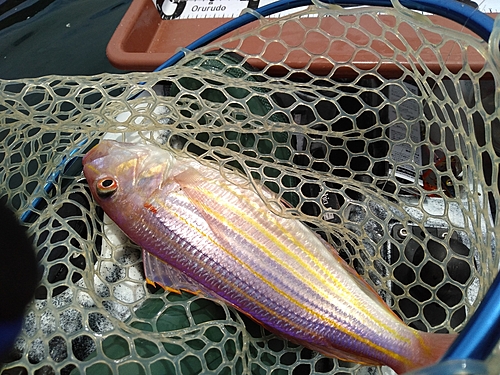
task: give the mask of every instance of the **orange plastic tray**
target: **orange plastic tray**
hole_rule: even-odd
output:
[[[185,47],[208,32],[228,21],[224,18],[162,20],[152,0],[134,0],[116,30],[108,44],[106,53],[111,63],[116,67],[123,70],[152,71],[175,53],[181,47]],[[462,54],[459,48],[450,44],[440,49],[441,55],[447,57],[446,61],[447,67],[451,72],[458,72],[462,67]],[[355,54],[354,64],[363,69],[369,69],[375,65],[374,55],[366,50],[362,50]],[[438,16],[430,16],[432,22],[461,32],[472,33],[459,24]],[[420,56],[430,70],[439,71],[440,65],[433,55],[432,50],[423,50]],[[338,61],[347,61],[353,54],[352,47],[339,44],[334,57]],[[397,76],[402,73],[394,64],[388,61],[378,68],[379,73],[389,76]],[[483,67],[484,59],[476,52],[472,52],[466,57],[473,70],[478,71]],[[308,56],[297,54],[288,58],[287,62],[290,66],[299,68],[306,65]],[[314,72],[320,74],[332,68],[324,59],[318,59],[312,63],[310,69]],[[412,35],[415,35],[415,46],[420,43],[411,27],[406,24],[406,28],[400,28],[399,32],[404,34],[409,43],[412,44]],[[279,49],[267,48],[266,59],[270,61],[279,61],[281,57]],[[372,44],[371,48],[374,48],[383,55],[388,53],[386,44]],[[242,52],[255,53],[260,47],[250,42],[244,44],[247,50]],[[234,32],[240,33],[246,29],[258,26],[258,22],[254,22]],[[440,35],[429,33],[427,37],[432,44],[432,37],[439,41]],[[264,63],[259,60],[250,61],[257,69]],[[394,35],[393,40],[388,34],[388,41],[398,45],[398,37]],[[294,30],[289,28],[285,32],[291,34],[288,37],[294,38]],[[306,18],[300,22],[315,22],[313,18]],[[331,28],[335,28],[336,20],[331,18]],[[362,26],[370,28],[370,24]],[[279,36],[286,39],[287,35]],[[400,61],[404,66],[407,62]]]

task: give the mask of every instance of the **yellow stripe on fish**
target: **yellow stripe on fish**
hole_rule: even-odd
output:
[[[343,294],[344,299],[349,302],[349,292],[339,280],[331,277],[326,278],[325,275],[329,275],[329,270],[314,257],[303,244],[275,219],[273,225],[290,240],[313,261],[314,265],[321,269],[324,274],[318,272],[295,253],[285,246],[267,228],[237,207],[219,199],[213,192],[198,185],[190,186],[232,212],[244,220],[266,237],[314,276],[323,285],[328,287],[333,294]],[[278,289],[263,276],[254,272],[250,267],[238,258],[228,249],[218,244],[228,255],[237,261],[263,282],[293,303],[325,323],[329,324],[336,329],[353,337],[370,347],[384,354],[393,356],[404,363],[406,358],[382,347],[348,329],[337,322],[318,313],[291,296]],[[328,301],[332,296],[307,279],[286,263],[281,262],[271,251],[246,232],[242,231],[239,227],[226,220],[225,216],[216,210],[199,200],[195,200],[191,195],[188,199],[197,205],[202,206],[206,212],[215,217],[262,251],[274,261],[293,273],[302,282],[322,297]],[[410,340],[406,337],[401,335],[390,326],[385,324],[377,319],[361,303],[356,303],[353,308],[360,310],[370,319],[392,334],[398,340],[410,344]],[[232,194],[238,199],[245,200],[247,204],[251,204],[258,211],[267,214],[259,205],[230,189],[224,184],[216,184],[228,193]],[[162,209],[175,212],[162,204]],[[204,180],[211,183],[215,181]],[[182,187],[186,190],[186,186]]]
[[[192,160],[178,159],[171,153],[153,146],[124,144],[104,140],[83,158],[84,172],[94,199],[130,238],[144,249],[144,266],[147,279],[164,283],[166,287],[198,291],[227,302],[277,334],[324,354],[362,363],[389,365],[400,374],[436,362],[453,341],[454,336],[419,332],[407,326],[395,316],[374,290],[350,269],[334,250],[298,220],[281,218],[270,211],[256,192],[241,188],[249,182],[243,177],[225,169],[223,177],[220,171]]]
[[[234,205],[230,205],[227,201],[223,202],[217,200],[217,196],[213,192],[198,185],[196,189],[206,196],[211,198],[226,209],[230,210],[238,216],[243,219],[262,234],[303,267],[334,294],[342,294],[344,298],[350,297],[350,293],[338,279],[332,277],[328,269],[315,257],[311,253],[292,233],[282,226],[278,220],[273,220],[274,227],[278,229],[280,233],[284,235],[312,261],[317,268],[321,270],[323,274],[319,272],[304,261],[297,253],[292,251],[274,236],[274,233],[250,216],[244,211]],[[267,248],[246,232],[240,230],[238,226],[228,221],[224,215],[214,209],[198,200],[198,205],[203,205],[205,211],[209,213],[228,226],[258,248],[272,259],[293,273],[296,270],[286,263],[284,263]],[[331,295],[319,288],[301,275],[295,275],[305,284],[324,298],[328,300]],[[225,191],[232,194],[238,199],[245,200],[247,204],[253,205],[255,209],[265,214],[267,213],[259,206],[252,201],[230,189],[225,188]],[[409,342],[407,338],[400,335],[394,328],[379,321],[379,325],[395,336],[399,340]],[[362,304],[355,304],[355,308],[362,312],[371,319],[377,320]],[[221,187],[224,188],[222,184],[217,184]],[[195,199],[190,196],[190,200]]]
[[[359,335],[349,330],[334,320],[319,314],[315,311],[291,296],[278,289],[264,277],[260,274],[253,271],[246,263],[235,257],[232,251],[218,242],[208,233],[202,231],[165,204],[160,201],[154,201],[159,207],[174,216],[179,220],[183,222],[193,230],[197,232],[218,247],[242,266],[248,270],[257,278],[267,285],[276,292],[286,298],[298,307],[338,330],[355,338],[370,347],[384,354],[392,356],[402,362],[407,362],[406,358],[386,349]],[[248,299],[265,311],[275,315],[276,312],[268,308],[243,289],[231,282],[231,280],[220,274],[220,278],[237,290]],[[281,319],[297,329],[304,330],[304,327],[300,326],[286,316],[282,316]],[[317,335],[315,331],[309,329],[310,335]],[[155,208],[152,212],[159,211],[158,207]],[[210,212],[215,213],[213,210],[206,210]],[[319,292],[321,289],[314,288]],[[260,246],[259,246],[260,249],[266,249]],[[300,279],[305,280],[301,276]],[[273,258],[278,261],[274,256]]]

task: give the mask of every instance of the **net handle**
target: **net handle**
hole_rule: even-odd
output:
[[[442,363],[451,360],[462,359],[479,360],[484,361],[491,353],[500,339],[500,303],[497,302],[500,300],[500,274],[497,275],[480,304],[463,330],[441,360]]]
[[[487,42],[493,29],[494,19],[485,14],[473,7],[454,0],[399,0],[400,4],[410,9],[431,13],[450,19],[462,25],[477,34]],[[252,12],[246,12],[211,31],[176,53],[157,68],[154,71],[160,71],[167,67],[174,65],[186,55],[186,51],[191,51],[204,46],[229,33],[260,18],[299,7],[313,5],[313,0],[280,0],[257,9]],[[356,6],[363,5],[393,7],[392,0],[351,0],[347,2],[340,0],[319,0],[327,4],[347,5]]]

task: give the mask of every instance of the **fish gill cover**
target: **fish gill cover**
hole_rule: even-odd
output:
[[[261,20],[257,28],[188,54],[178,65],[160,72],[86,77],[50,77],[0,82],[0,119],[2,200],[25,221],[42,271],[34,301],[27,309],[22,331],[3,366],[3,373],[112,374],[209,373],[224,374],[374,374],[383,370],[327,358],[274,336],[231,308],[201,296],[172,293],[146,285],[139,248],[128,240],[94,202],[81,172],[81,156],[103,137],[150,143],[219,168],[223,174],[228,167],[248,177],[248,188],[257,191],[276,214],[301,220],[330,243],[410,327],[435,332],[459,332],[471,316],[497,272],[499,262],[497,248],[499,191],[498,96],[499,64],[484,42],[475,37],[433,25],[412,12],[373,7],[345,9],[312,7],[300,13],[274,20]],[[451,51],[461,56],[460,65],[446,66]],[[263,192],[264,188],[276,192],[273,201]],[[479,59],[480,65],[468,64]]]

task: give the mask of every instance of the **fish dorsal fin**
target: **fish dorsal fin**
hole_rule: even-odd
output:
[[[143,258],[144,270],[147,282],[151,284],[157,284],[171,292],[180,293],[181,289],[196,295],[201,293],[208,296],[207,290],[199,283],[191,279],[191,278],[154,255],[143,249]]]

